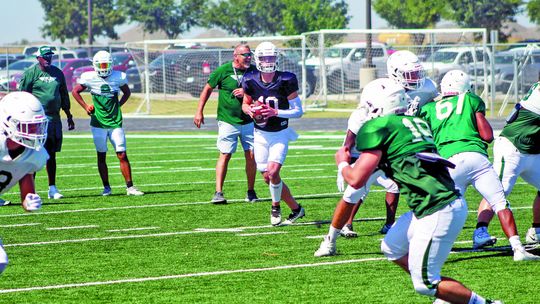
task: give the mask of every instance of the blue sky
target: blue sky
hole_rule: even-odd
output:
[[[41,36],[39,28],[44,24],[44,13],[39,0],[10,0],[2,2],[0,13],[0,44],[10,43],[26,39],[30,41],[35,41],[44,40]],[[350,23],[350,28],[365,28],[365,1],[351,0],[346,0],[349,4],[349,12],[353,17]],[[385,27],[386,23],[380,18],[375,13],[372,19],[373,23],[373,28]],[[527,16],[522,15],[517,18],[519,23],[525,26],[532,26]],[[117,32],[121,33],[131,26],[125,25],[118,28]]]

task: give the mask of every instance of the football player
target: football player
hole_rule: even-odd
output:
[[[446,167],[453,165],[436,154],[436,150],[428,124],[418,117],[399,115],[406,112],[408,105],[405,90],[390,79],[382,78],[371,82],[364,89],[364,93],[370,120],[365,123],[358,133],[357,149],[362,153],[353,166],[349,166],[350,154],[347,147],[340,148],[335,155],[336,163],[346,182],[354,188],[363,187],[377,167],[381,167],[387,176],[395,181],[406,198],[407,203],[411,210],[400,217],[386,235],[381,245],[384,255],[410,274],[416,292],[426,296],[435,297],[453,303],[492,303],[473,292],[456,280],[441,276],[441,269],[449,254],[453,244],[464,224],[467,216],[467,206],[465,200],[461,198]]]
[[[270,42],[262,42],[256,48],[254,54],[257,70],[244,75],[243,85],[244,95],[242,110],[253,118],[256,111],[260,111],[263,118],[255,120],[254,141],[254,151],[257,168],[262,174],[265,181],[269,186],[272,203],[270,222],[275,226],[282,224],[280,201],[283,199],[292,212],[283,224],[290,224],[305,216],[305,209],[297,203],[286,184],[281,180],[280,171],[287,154],[289,141],[295,141],[298,136],[294,130],[288,126],[289,118],[300,118],[303,114],[302,103],[298,95],[298,82],[295,74],[288,72],[278,71],[279,53],[275,45]]]
[[[438,95],[436,84],[432,80],[425,76],[425,71],[418,57],[412,52],[405,50],[395,51],[388,59],[387,68],[388,78],[392,79],[397,83],[404,88],[406,93],[410,98],[407,115],[415,115],[419,108],[436,98]]]
[[[126,183],[126,191],[127,195],[132,195],[139,196],[144,194],[133,185],[130,163],[126,153],[126,142],[124,130],[122,127],[122,120],[121,106],[126,103],[131,94],[127,81],[126,74],[112,69],[112,56],[106,51],[98,51],[93,58],[93,63],[94,71],[85,72],[81,76],[77,84],[72,91],[72,95],[91,118],[90,122],[93,138],[97,153],[97,161],[98,169],[104,188],[102,195],[107,196],[111,195],[112,191],[109,183],[108,172],[108,168],[106,163],[107,139],[111,141],[120,162],[120,169]],[[93,104],[87,104],[79,93],[89,88],[91,92]],[[122,96],[119,101],[118,96],[121,90]]]
[[[348,184],[342,197],[338,203],[334,212],[329,231],[321,243],[319,248],[313,255],[317,257],[331,256],[336,254],[336,241],[339,235],[346,237],[357,237],[356,233],[352,228],[352,224],[354,217],[365,198],[369,192],[370,186],[374,183],[384,187],[387,191],[386,196],[387,215],[386,222],[380,231],[381,234],[386,234],[394,222],[396,210],[399,199],[399,190],[397,184],[393,181],[385,176],[381,170],[376,170],[370,177],[365,186],[356,189]],[[361,100],[357,109],[351,115],[348,121],[348,128],[346,138],[343,146],[349,149],[351,157],[351,165],[358,159],[360,153],[356,148],[356,141],[361,139],[357,138],[358,131],[368,119],[368,110],[364,100],[367,95],[362,94]],[[338,189],[343,193],[344,181],[341,172],[338,169],[338,176],[337,181]]]
[[[540,258],[525,251],[518,234],[513,214],[506,199],[502,185],[492,165],[488,159],[487,146],[493,139],[493,131],[485,116],[485,104],[480,97],[472,93],[472,85],[469,75],[459,70],[452,70],[445,74],[441,82],[442,99],[436,102],[429,103],[420,108],[419,117],[423,118],[431,127],[436,146],[439,154],[457,166],[449,170],[450,174],[456,185],[457,189],[463,197],[467,188],[471,184],[489,203],[498,216],[502,227],[512,246],[515,261],[532,260]],[[479,248],[491,239],[481,239],[474,237],[473,242],[473,248]]]
[[[517,105],[514,110],[507,119],[507,123],[499,136],[495,141],[493,148],[494,156],[494,165],[495,171],[499,173],[504,191],[507,196],[511,193],[518,177],[522,177],[525,181],[537,189],[537,193],[533,203],[533,216],[532,227],[528,229],[526,236],[526,243],[538,243],[540,239],[540,172],[538,168],[540,168],[540,81],[531,86],[529,91]],[[486,228],[493,216],[493,212],[485,200],[479,205],[478,216],[478,225],[482,225]]]
[[[399,191],[394,183],[390,180],[380,171],[370,181],[364,189],[355,190],[349,186],[345,192],[344,200],[339,203],[344,209],[336,208],[329,233],[325,239],[321,244],[320,249],[314,254],[317,256],[335,255],[335,239],[339,234],[341,228],[341,235],[348,237],[357,235],[352,229],[352,223],[361,203],[357,204],[358,199],[364,200],[373,182],[386,188],[387,192],[385,203],[386,203],[386,222],[380,231],[383,234],[387,233],[394,221],[399,199]],[[416,55],[411,52],[406,50],[394,52],[389,58],[387,62],[387,67],[388,77],[404,88],[409,97],[408,115],[415,115],[418,108],[434,99],[438,94],[435,83],[430,79],[425,77],[424,69]],[[358,131],[364,122],[362,115],[357,112],[352,114],[349,120],[349,128],[352,132],[348,134],[344,145],[351,148],[356,139],[356,131]],[[339,188],[342,181],[340,172],[338,172],[337,184]],[[343,227],[343,221],[340,217],[348,217],[347,224]],[[353,206],[343,205],[348,201],[352,201]],[[354,196],[353,200],[349,199]],[[350,128],[357,129],[355,131]]]
[[[35,211],[40,209],[42,202],[40,196],[35,192],[34,174],[45,166],[49,156],[43,146],[47,136],[47,129],[48,121],[40,101],[31,94],[26,92],[13,92],[4,97],[0,102],[0,181],[0,194],[5,192],[17,183],[19,184],[22,207],[27,211]],[[8,258],[0,239],[0,273],[2,273],[8,264]]]

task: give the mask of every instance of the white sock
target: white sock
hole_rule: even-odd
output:
[[[472,292],[470,300],[469,299],[469,304],[486,304],[486,299],[478,295],[474,292]]]
[[[283,186],[283,182],[281,181],[277,184],[272,184],[270,181],[269,186],[270,192],[272,200],[272,202],[280,202],[281,200],[281,195]]]
[[[515,250],[519,249],[523,247],[522,243],[521,243],[519,235],[515,235],[511,237],[510,236],[509,241],[513,250]]]
[[[330,225],[328,236],[328,239],[333,243],[337,242],[336,241],[336,240],[340,234],[341,229],[338,229]]]

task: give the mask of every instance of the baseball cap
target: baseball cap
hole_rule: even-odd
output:
[[[41,46],[40,48],[39,46],[39,51],[38,56],[53,55],[54,53],[51,48],[50,46]]]

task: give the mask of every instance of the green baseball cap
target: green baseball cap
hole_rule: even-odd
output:
[[[53,55],[54,53],[51,48],[50,46],[42,46],[39,48],[39,52],[38,56],[43,57],[41,56],[49,55]]]

